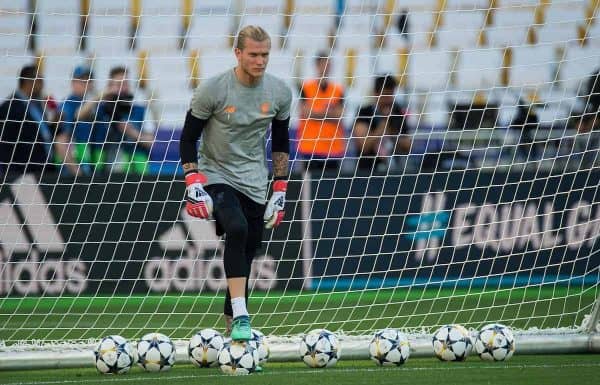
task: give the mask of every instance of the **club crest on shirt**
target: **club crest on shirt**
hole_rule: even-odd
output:
[[[270,112],[270,103],[268,102],[263,102],[260,106],[260,108],[261,114],[266,115]]]
[[[231,105],[224,107],[224,112],[229,113],[227,114],[232,114],[236,112],[236,107],[232,105]]]

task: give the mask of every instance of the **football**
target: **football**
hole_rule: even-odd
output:
[[[145,370],[151,372],[168,371],[173,365],[175,361],[175,347],[170,338],[163,334],[159,333],[150,333],[143,336],[139,341],[137,346],[138,360],[138,364]]]
[[[370,357],[378,366],[399,366],[406,362],[410,355],[410,345],[406,336],[402,333],[395,329],[385,329],[377,332],[375,334],[369,345],[369,351]]]
[[[123,337],[117,335],[114,335],[103,338],[97,347],[94,351],[96,368],[100,372],[106,374],[120,374],[128,372],[135,361],[134,354],[134,350],[130,343]]]
[[[433,349],[436,356],[443,361],[465,361],[472,349],[472,341],[467,330],[463,326],[456,324],[443,326],[434,333],[432,340]]]
[[[490,324],[483,327],[478,334],[474,344],[476,352],[482,360],[493,361],[502,361],[509,360],[515,352],[515,340],[511,329],[504,325],[500,324]]]
[[[188,346],[188,355],[190,360],[195,366],[204,368],[216,366],[218,363],[218,356],[225,343],[224,337],[220,333],[213,329],[208,328],[198,331],[190,340]]]
[[[231,342],[226,342],[223,348],[218,355],[218,362],[222,372],[232,375],[245,375],[253,373],[255,371],[259,361],[258,352],[250,343],[233,341]]]
[[[264,365],[268,360],[270,353],[270,349],[268,343],[265,338],[264,334],[258,330],[252,328],[252,337],[249,342],[258,352],[259,361],[259,365]]]
[[[301,358],[306,365],[313,368],[321,368],[334,366],[340,358],[340,347],[337,338],[335,334],[325,329],[318,329],[310,332],[303,337],[300,343],[299,350]]]

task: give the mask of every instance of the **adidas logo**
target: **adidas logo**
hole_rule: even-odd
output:
[[[81,261],[61,259],[65,248],[65,241],[43,195],[38,187],[38,182],[31,176],[27,175],[9,184],[5,184],[0,197],[0,252],[0,294],[17,294],[21,295],[70,293],[77,294],[81,293],[86,289],[87,264]]]

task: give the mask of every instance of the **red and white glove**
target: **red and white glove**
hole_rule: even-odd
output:
[[[203,219],[208,219],[212,215],[213,207],[213,202],[211,196],[203,189],[203,184],[207,182],[207,178],[203,173],[197,172],[186,174],[185,180],[187,188],[186,199],[186,210],[189,215]]]
[[[279,225],[283,219],[285,214],[284,209],[285,201],[285,197],[287,189],[287,181],[283,180],[276,180],[273,184],[273,192],[269,201],[267,204],[264,216],[265,228],[269,229],[275,227]]]

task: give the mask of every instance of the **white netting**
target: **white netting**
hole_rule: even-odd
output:
[[[195,85],[237,64],[231,46],[241,25],[262,25],[273,38],[268,71],[284,79],[294,92],[291,126],[291,177],[285,221],[279,229],[265,235],[265,244],[254,265],[250,306],[255,326],[272,335],[292,336],[321,326],[353,336],[390,326],[426,333],[445,323],[463,323],[472,329],[493,321],[528,330],[578,329],[599,297],[600,174],[598,113],[600,104],[600,32],[596,0],[428,0],[162,1],[154,0],[26,1],[0,0],[0,94],[5,97],[2,113],[2,183],[0,199],[0,342],[18,349],[18,342],[52,345],[51,341],[88,342],[112,333],[132,338],[157,330],[183,341],[201,327],[223,327],[221,316],[225,284],[221,260],[223,243],[215,234],[214,223],[195,220],[181,210],[183,191],[178,149],[179,134]],[[110,71],[124,66],[132,100],[111,110],[77,114],[61,103],[73,93],[72,75],[90,70],[93,82],[84,86],[86,100],[111,87]],[[13,95],[22,66],[30,65],[45,84],[27,115],[18,116]],[[339,83],[340,97],[313,97],[305,80],[316,78],[319,87]],[[376,78],[386,74],[398,84],[388,96],[375,92]],[[51,148],[59,168],[40,163],[38,154]],[[328,72],[319,78],[316,56],[328,57]],[[22,175],[27,163],[37,166],[32,174]],[[42,120],[39,136],[27,132]]]

